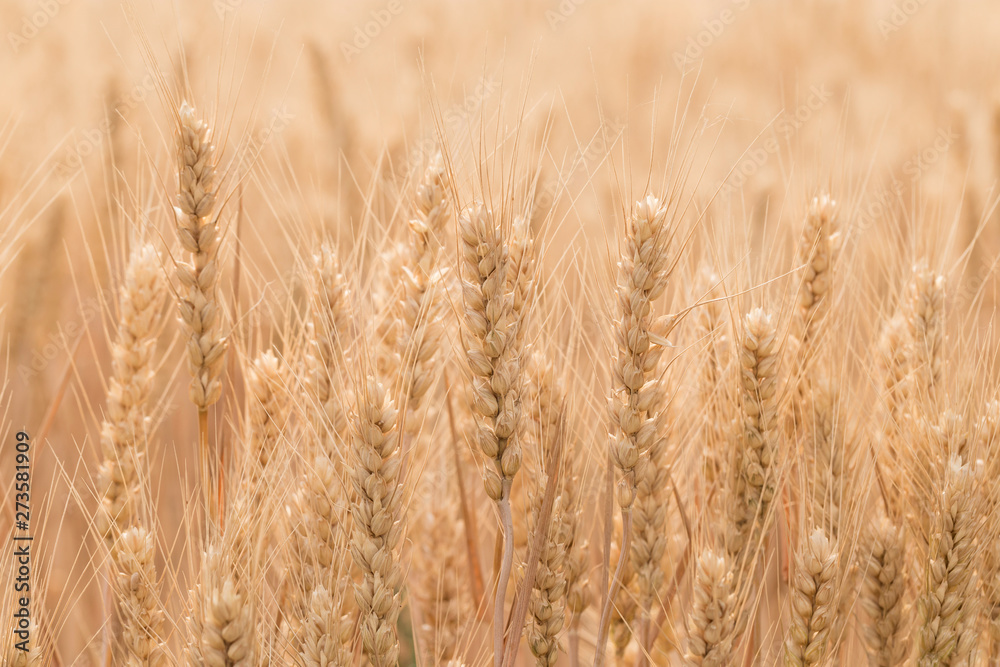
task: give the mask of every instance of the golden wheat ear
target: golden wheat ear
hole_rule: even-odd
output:
[[[864,576],[859,604],[866,617],[862,625],[862,631],[869,653],[869,663],[875,667],[890,667],[901,664],[908,651],[907,619],[904,610],[907,567],[906,563],[905,534],[902,526],[898,526],[885,516],[873,520],[867,527],[863,544]]]
[[[366,657],[377,667],[389,667],[397,663],[399,656],[399,641],[396,625],[400,609],[400,591],[402,580],[399,552],[403,529],[403,485],[399,477],[400,463],[397,413],[381,384],[373,376],[362,379],[363,385],[357,388],[357,405],[351,417],[351,481],[353,489],[352,510],[354,529],[351,551],[356,566],[361,570],[362,580],[355,588],[355,600],[359,608],[361,641]]]
[[[117,595],[121,630],[121,642],[127,654],[129,663],[140,667],[161,667],[169,664],[164,632],[164,617],[157,592],[157,580],[154,560],[155,552],[153,537],[144,527],[132,527],[122,533],[113,550],[113,560],[117,569],[114,580],[114,589]]]
[[[178,111],[178,183],[177,204],[174,210],[177,237],[187,256],[185,261],[178,261],[176,273],[181,286],[179,309],[187,335],[188,370],[192,378],[188,396],[197,408],[199,421],[199,454],[206,515],[214,525],[218,522],[221,509],[213,496],[217,480],[212,479],[219,462],[212,460],[208,436],[208,408],[219,400],[222,390],[221,377],[228,343],[222,332],[222,308],[217,295],[220,272],[219,247],[221,238],[217,213],[216,158],[210,126],[198,116],[194,108],[185,102]]]
[[[726,556],[708,549],[698,557],[694,577],[692,604],[689,614],[689,627],[685,658],[689,664],[704,667],[727,665],[732,660],[737,633],[736,628],[738,610],[737,605],[738,598],[733,574]]]
[[[916,638],[917,662],[920,667],[947,664],[969,664],[979,636],[977,580],[975,565],[977,550],[976,540],[982,521],[980,498],[975,485],[981,482],[981,470],[954,457],[948,461],[944,476],[939,505],[931,530],[924,585],[917,602],[921,625]]]
[[[822,664],[825,658],[831,629],[836,611],[836,584],[837,544],[829,539],[823,529],[817,528],[807,536],[795,555],[795,571],[790,594],[791,598],[791,623],[785,645],[785,665],[789,667],[801,667]]]

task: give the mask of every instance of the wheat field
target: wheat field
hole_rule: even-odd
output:
[[[271,1],[11,0],[0,5],[0,66],[9,90],[0,103],[0,620],[3,666],[449,666],[1000,665],[1000,382],[998,325],[1000,242],[1000,11],[991,2],[927,0],[460,0]]]

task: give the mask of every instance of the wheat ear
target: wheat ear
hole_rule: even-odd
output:
[[[145,413],[153,378],[152,356],[165,293],[165,285],[155,249],[149,244],[140,246],[134,251],[125,274],[119,305],[121,318],[116,339],[112,349],[112,373],[109,383],[106,417],[101,429],[101,447],[105,458],[98,472],[98,487],[104,493],[97,519],[97,526],[107,546],[113,545],[118,534],[130,525],[139,512],[141,494],[139,473],[145,462],[149,421]]]
[[[255,358],[248,371],[247,380],[252,398],[249,405],[248,457],[255,464],[251,467],[255,475],[261,474],[267,467],[274,455],[275,450],[286,426],[288,418],[288,399],[285,388],[287,384],[283,362],[269,349]]]
[[[400,607],[399,590],[402,580],[398,549],[402,534],[402,483],[398,476],[400,465],[396,422],[397,414],[381,385],[370,376],[363,387],[359,388],[355,413],[352,417],[352,465],[351,480],[353,488],[352,512],[354,531],[351,552],[355,563],[362,573],[362,583],[355,585],[355,599],[360,612],[360,635],[365,654],[375,667],[385,667],[398,663],[399,641],[395,629]]]
[[[201,577],[192,592],[193,605],[189,623],[190,633],[188,651],[189,663],[195,667],[249,667],[256,664],[255,623],[252,604],[233,567],[233,555],[226,556],[217,546],[210,546],[203,556]]]
[[[723,302],[714,300],[724,295],[719,287],[720,277],[704,264],[699,270],[695,295],[700,298],[705,297],[709,300],[694,311],[695,330],[692,338],[701,351],[700,371],[697,377],[697,390],[702,409],[702,440],[706,443],[703,449],[704,475],[708,484],[718,483],[723,474],[727,457],[725,450],[724,411],[727,374],[730,367],[727,363],[727,349],[731,342],[726,335],[726,314]]]
[[[217,194],[215,190],[215,152],[209,125],[197,116],[193,108],[184,101],[179,110],[178,175],[177,205],[174,209],[177,235],[183,250],[189,254],[189,262],[177,262],[177,275],[182,287],[179,306],[181,318],[188,330],[188,367],[192,380],[188,394],[199,413],[199,450],[206,511],[214,519],[218,509],[211,500],[214,466],[209,449],[207,411],[221,396],[221,375],[227,343],[221,332],[221,308],[216,295],[220,271],[218,254],[220,241],[219,219],[216,215]]]
[[[652,441],[642,454],[636,467],[637,493],[633,509],[633,534],[630,555],[636,576],[640,621],[637,628],[640,654],[639,665],[643,667],[648,661],[654,639],[653,632],[653,605],[660,593],[664,581],[663,558],[666,552],[668,537],[667,519],[669,503],[669,479],[666,458],[666,412],[664,392],[659,390],[649,412],[654,432]]]
[[[21,650],[20,646],[16,646],[13,636],[5,647],[3,664],[8,667],[43,667],[43,654],[40,630],[36,619],[29,619],[27,631],[30,638],[27,651]]]
[[[414,548],[414,561],[410,568],[410,590],[419,603],[423,618],[421,637],[432,637],[430,641],[422,642],[421,646],[426,664],[448,664],[459,656],[463,630],[475,613],[470,602],[472,598],[467,586],[461,535],[465,531],[454,488],[457,475],[449,457],[441,457],[433,475],[423,477],[427,487],[418,500],[419,505],[413,508],[416,516],[413,523],[424,537]]]
[[[891,667],[901,664],[907,652],[907,641],[904,608],[904,597],[906,589],[905,531],[885,516],[873,521],[866,531],[866,562],[863,569],[864,575],[860,599],[860,606],[867,616],[863,629],[863,636],[869,649],[869,663],[874,667]]]
[[[944,303],[945,297],[945,277],[929,269],[925,261],[914,266],[912,277],[907,289],[907,319],[909,338],[908,357],[912,379],[911,388],[917,400],[923,402],[925,414],[933,414],[942,377],[945,325]]]
[[[441,154],[437,153],[431,160],[415,193],[416,217],[408,221],[411,232],[410,258],[403,268],[403,286],[400,307],[403,332],[399,342],[402,357],[407,363],[403,363],[403,384],[401,395],[405,398],[406,422],[417,421],[409,416],[415,416],[436,375],[434,362],[443,332],[441,324],[443,304],[434,291],[435,283],[439,280],[437,262],[444,229],[449,216],[448,179]],[[417,428],[414,423],[407,431]]]
[[[550,667],[555,665],[559,655],[559,635],[564,627],[567,585],[564,569],[571,527],[566,519],[573,499],[566,493],[565,484],[562,477],[559,481],[559,494],[555,499],[544,545],[539,555],[539,560],[529,604],[530,622],[528,633],[528,645],[539,667]],[[560,421],[565,415],[565,391],[554,374],[551,364],[542,359],[540,353],[532,356],[528,377],[528,392],[533,424],[532,435],[539,440],[542,461],[552,463],[551,455],[560,426]],[[539,475],[538,485],[530,500],[529,531],[535,532],[544,494],[545,482],[551,470]]]
[[[285,576],[286,596],[291,612],[287,617],[292,649],[301,654],[311,651],[310,646],[329,646],[328,642],[314,632],[340,626],[345,594],[342,578],[347,570],[341,563],[346,554],[345,530],[340,508],[343,504],[342,482],[332,461],[322,452],[317,452],[307,464],[300,486],[294,496],[292,505],[297,518],[289,540],[290,555]],[[314,598],[314,592],[322,587],[323,591],[319,598]]]
[[[622,512],[623,539],[621,555],[602,611],[597,642],[597,665],[602,664],[610,612],[624,564],[623,560],[629,557],[632,528],[632,508],[638,492],[637,466],[657,441],[659,428],[658,419],[648,411],[658,400],[660,392],[658,381],[651,376],[664,349],[657,341],[652,315],[652,303],[664,293],[667,284],[668,262],[667,249],[670,237],[667,219],[667,205],[655,197],[649,196],[637,203],[629,223],[620,263],[617,287],[617,313],[613,328],[615,348],[612,369],[610,458],[620,473],[614,496]]]
[[[311,426],[319,438],[323,449],[331,457],[337,456],[339,442],[346,441],[348,433],[347,407],[350,398],[345,391],[337,389],[344,384],[345,349],[351,320],[347,282],[340,268],[335,249],[326,243],[312,259],[312,320],[309,324],[310,347],[306,358],[310,397],[315,404],[309,410]]]
[[[791,593],[791,624],[785,645],[784,664],[790,667],[801,667],[820,664],[825,656],[835,609],[835,581],[837,557],[836,544],[830,540],[822,529],[817,528],[808,537],[795,555],[795,572]]]
[[[725,555],[708,549],[697,560],[694,582],[692,604],[689,616],[689,631],[685,657],[689,665],[705,667],[722,667],[731,663],[736,634],[737,610],[737,595],[733,574]]]
[[[320,584],[311,593],[301,621],[303,628],[299,655],[305,667],[330,667],[345,666],[351,664],[349,653],[347,647],[352,629],[348,617],[341,614],[338,598]]]
[[[121,635],[122,644],[128,656],[128,664],[134,667],[158,667],[168,663],[163,631],[163,616],[156,591],[157,584],[154,557],[155,553],[153,537],[144,527],[133,527],[123,532],[113,548],[113,558],[116,568],[115,585],[120,613]]]
[[[504,230],[497,224],[491,211],[481,204],[475,204],[462,211],[459,222],[459,230],[464,313],[463,337],[468,365],[472,372],[472,406],[477,418],[477,442],[480,449],[491,462],[484,470],[484,484],[488,496],[497,503],[504,540],[501,565],[494,603],[494,633],[493,642],[495,667],[501,667],[504,651],[504,599],[513,561],[513,524],[510,505],[510,492],[514,477],[521,467],[522,455],[519,439],[521,364],[521,351],[518,345],[518,329],[522,324],[515,310],[508,277],[509,248],[504,239]]]
[[[808,459],[811,465],[813,478],[811,510],[816,514],[815,521],[825,529],[835,541],[839,537],[844,468],[845,446],[838,388],[836,381],[828,377],[815,375],[811,386],[810,399],[812,420],[807,424]]]
[[[930,537],[924,589],[918,599],[919,615],[922,623],[917,640],[917,660],[920,667],[959,665],[968,664],[978,636],[976,608],[977,603],[975,566],[976,538],[981,517],[975,487],[978,475],[956,457],[947,462],[939,510]]]
[[[825,193],[811,200],[798,249],[798,259],[804,268],[799,290],[797,317],[798,334],[800,342],[806,345],[811,344],[823,327],[832,297],[833,271],[836,257],[839,247],[839,237],[836,202]]]
[[[760,307],[748,312],[744,319],[739,351],[742,423],[740,432],[737,436],[738,462],[735,478],[735,497],[731,502],[726,536],[729,553],[734,556],[740,554],[757,530],[765,526],[769,516],[769,508],[776,492],[777,450],[773,431],[777,407],[778,372],[777,333],[773,318]]]
[[[990,655],[1000,657],[1000,536],[997,532],[1000,527],[995,521],[987,527],[987,535],[993,537],[984,547],[982,556],[983,578],[983,590],[988,612]],[[976,449],[987,462],[987,477],[995,480],[1000,473],[1000,456],[996,449],[1000,442],[1000,401],[994,400],[988,403],[980,419],[978,430],[979,438]],[[1000,504],[997,490],[993,487],[987,488],[984,513],[988,516],[996,516],[997,509]]]

